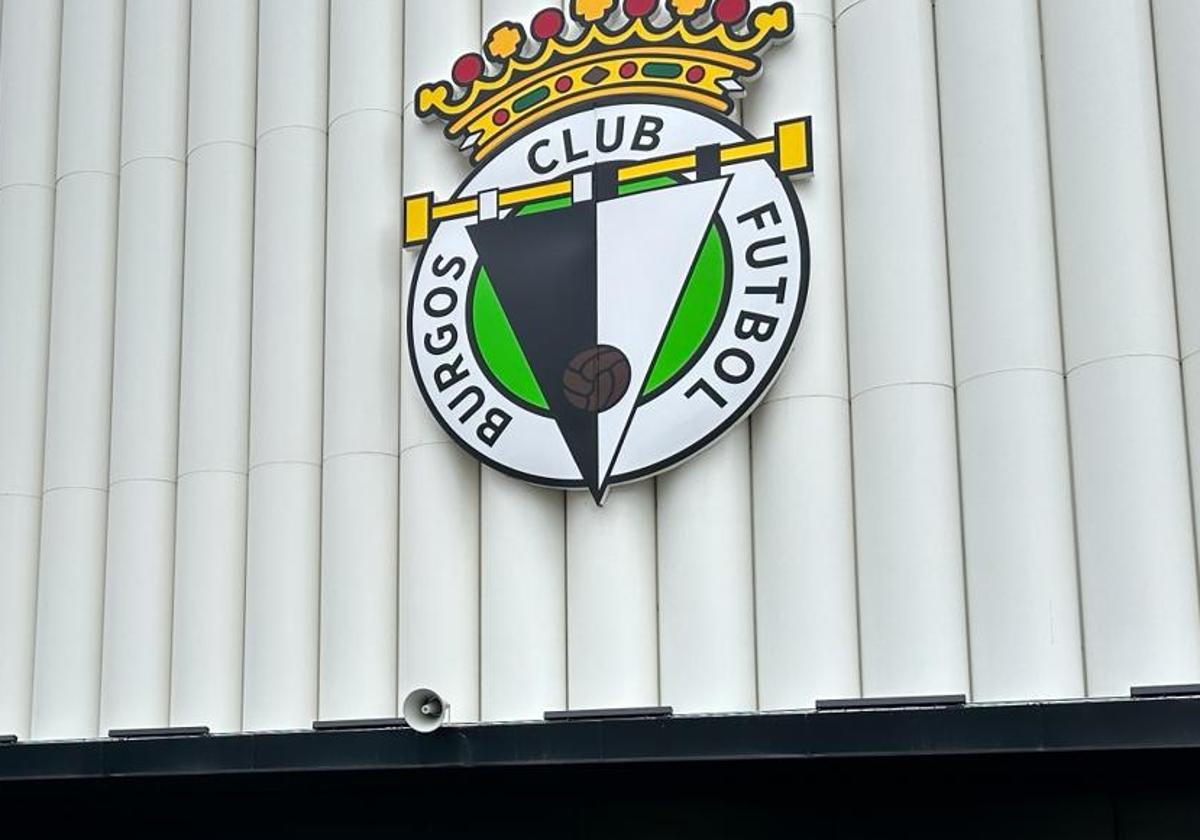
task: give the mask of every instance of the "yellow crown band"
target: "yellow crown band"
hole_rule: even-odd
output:
[[[484,52],[495,60],[498,55],[508,56],[494,75],[483,75],[480,56],[465,56],[466,75],[454,74],[466,87],[458,96],[449,81],[422,85],[416,93],[416,114],[446,120],[446,138],[460,143],[476,163],[526,129],[567,108],[601,98],[652,96],[697,105],[727,114],[733,111],[734,98],[744,92],[742,81],[754,77],[761,65],[757,53],[774,41],[789,37],[793,26],[792,8],[786,1],[752,11],[744,28],[713,20],[698,27],[696,15],[708,5],[702,0],[671,0],[672,20],[661,26],[641,17],[607,26],[603,17],[575,18],[584,27],[581,35],[569,41],[554,34],[528,59],[521,56],[524,33],[516,24],[504,23],[493,30]],[[596,12],[615,9],[614,3],[601,3]]]
[[[718,91],[713,78],[723,76],[730,79],[737,70],[748,74],[758,67],[753,60],[740,56],[724,54],[710,50],[663,47],[652,48],[636,47],[610,51],[598,56],[587,56],[557,65],[531,75],[499,96],[486,99],[448,125],[451,131],[461,131],[467,124],[492,111],[503,102],[514,102],[524,93],[561,78],[571,79],[573,89],[576,84],[588,85],[583,78],[596,67],[610,75],[594,85],[599,88],[612,80],[623,81],[619,70],[626,61],[641,62],[638,75],[642,76],[646,64],[687,62],[691,66],[704,67],[706,86]]]
[[[603,97],[626,95],[649,95],[699,104],[722,113],[731,113],[733,106],[723,85],[732,84],[738,72],[748,73],[755,69],[755,62],[740,56],[728,56],[705,50],[632,48],[613,52],[535,74],[501,95],[488,100],[450,124],[446,133],[467,138],[463,148],[471,150],[473,162],[480,160],[530,123],[542,120],[569,107]],[[542,94],[533,107],[521,109],[521,102]],[[494,116],[499,113],[509,115],[505,122],[497,124]],[[553,83],[569,80],[560,91]],[[689,83],[687,73],[701,77]]]

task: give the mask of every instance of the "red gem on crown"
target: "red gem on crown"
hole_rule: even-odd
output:
[[[530,30],[533,36],[539,40],[544,41],[557,37],[565,29],[565,19],[562,12],[555,8],[547,8],[537,13],[531,21]]]
[[[451,75],[456,84],[466,87],[484,74],[484,62],[481,56],[475,53],[469,53],[461,56],[454,62]]]
[[[716,0],[712,12],[715,19],[727,25],[734,25],[745,19],[749,12],[749,0]]]

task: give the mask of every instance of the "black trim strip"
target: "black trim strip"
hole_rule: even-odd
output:
[[[729,760],[850,758],[889,756],[947,756],[1175,749],[1200,747],[1200,697],[1161,699],[1124,699],[843,711],[679,716],[668,718],[596,719],[569,722],[447,726],[427,736],[408,729],[314,731],[68,742],[19,743],[0,749],[0,780],[242,774],[249,773],[575,765]]]
[[[1200,684],[1174,684],[1166,685],[1133,686],[1130,690],[1130,696],[1136,698],[1193,696],[1200,695]]]
[[[815,707],[817,711],[880,708],[894,708],[962,705],[966,703],[965,695],[958,694],[954,695],[925,695],[882,697],[826,699],[816,699]]]
[[[205,736],[211,734],[208,726],[191,726],[189,727],[133,728],[109,730],[108,737],[114,739],[130,739],[171,738]]]
[[[562,710],[546,711],[543,716],[545,721],[569,721],[603,719],[661,717],[669,717],[674,713],[671,706],[653,706],[651,707],[628,707]]]
[[[370,729],[405,728],[409,724],[402,718],[371,718],[369,719],[343,719],[317,720],[312,723],[312,729],[318,731],[361,730]]]

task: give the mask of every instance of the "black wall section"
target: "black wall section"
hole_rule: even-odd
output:
[[[1200,837],[1200,803],[1195,772],[1200,754],[1192,750],[1165,756],[1149,753],[931,758],[891,758],[606,766],[530,767],[83,780],[0,784],[0,812],[9,837],[52,837],[69,830],[88,837],[115,828],[120,836],[189,837],[670,838],[748,838],[771,837],[869,838],[915,837],[1164,840]]]
[[[13,837],[118,828],[122,836],[193,837],[395,837],[716,838],[789,837],[1120,838],[1124,840],[1200,837],[1200,701],[1188,699],[935,709],[467,727],[421,736],[408,731],[306,733],[134,742],[0,746],[0,818]],[[61,778],[13,780],[33,773]]]

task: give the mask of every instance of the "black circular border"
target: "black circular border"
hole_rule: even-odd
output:
[[[747,399],[722,422],[702,438],[675,454],[637,471],[612,476],[607,483],[609,487],[634,482],[663,472],[688,460],[714,444],[744,418],[755,410],[775,380],[790,355],[806,306],[811,267],[810,244],[806,220],[799,199],[789,177],[776,173],[796,217],[802,260],[799,299],[781,349],[774,362]],[[421,273],[428,250],[434,239],[432,235],[421,251],[414,267],[409,289],[407,310],[405,314],[409,361],[415,381],[428,410],[451,440],[476,460],[501,473],[538,486],[560,489],[587,489],[585,480],[552,479],[522,472],[493,459],[467,443],[438,411],[426,388],[416,361],[417,357],[413,334],[414,286]],[[665,97],[643,96],[589,102],[557,113],[556,121],[584,111],[595,110],[612,105],[648,104],[685,110],[716,121],[748,141],[758,139],[741,125],[709,109]],[[513,136],[492,154],[498,154],[542,126],[535,124]],[[451,200],[457,200],[473,179],[474,170],[452,194]]]

